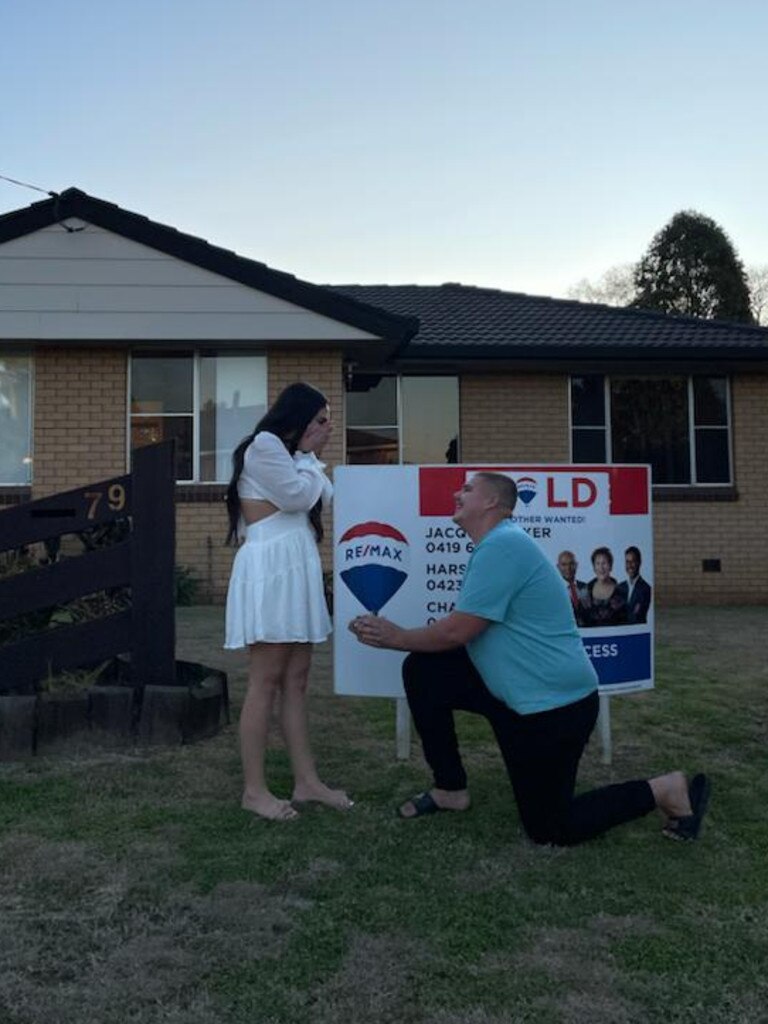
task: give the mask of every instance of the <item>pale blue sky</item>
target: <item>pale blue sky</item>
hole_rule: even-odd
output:
[[[596,277],[613,264],[635,261],[675,211],[692,207],[712,217],[727,231],[745,263],[768,263],[768,2],[762,0],[411,0],[0,0],[0,173],[58,191],[70,185],[311,281],[340,283],[464,283],[561,296],[581,277]],[[44,197],[0,181],[0,213]]]

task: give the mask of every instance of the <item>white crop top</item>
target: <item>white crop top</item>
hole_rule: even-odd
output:
[[[243,467],[237,484],[238,496],[242,499],[260,499],[269,501],[282,511],[309,511],[321,497],[326,505],[331,499],[333,492],[332,484],[324,472],[325,464],[319,461],[314,453],[297,452],[291,456],[280,438],[270,432],[261,431],[246,449]]]

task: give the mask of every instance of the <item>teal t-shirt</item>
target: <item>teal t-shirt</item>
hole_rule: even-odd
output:
[[[583,699],[597,688],[597,675],[585,651],[560,574],[541,549],[519,526],[506,519],[481,539],[470,557],[455,610],[490,620],[490,625],[476,638],[467,644],[468,654],[488,688],[494,695],[520,714],[530,714],[549,710]]]

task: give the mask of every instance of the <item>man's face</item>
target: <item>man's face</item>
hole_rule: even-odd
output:
[[[577,563],[574,555],[570,552],[563,552],[558,556],[557,566],[564,580],[570,583],[575,579],[577,567]]]
[[[640,564],[639,560],[634,552],[630,552],[625,555],[625,566],[627,575],[630,579],[634,579],[639,572]]]
[[[465,529],[471,528],[472,524],[478,522],[491,503],[493,498],[490,486],[481,478],[475,477],[466,481],[460,490],[454,494],[455,510],[453,521]]]

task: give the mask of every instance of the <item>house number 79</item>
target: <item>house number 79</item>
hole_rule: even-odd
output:
[[[113,511],[120,511],[125,507],[126,499],[125,489],[123,485],[119,484],[111,484],[107,490],[107,501],[109,508]],[[105,493],[101,491],[89,491],[84,493],[84,498],[90,502],[87,517],[90,520],[96,517],[98,507]]]

